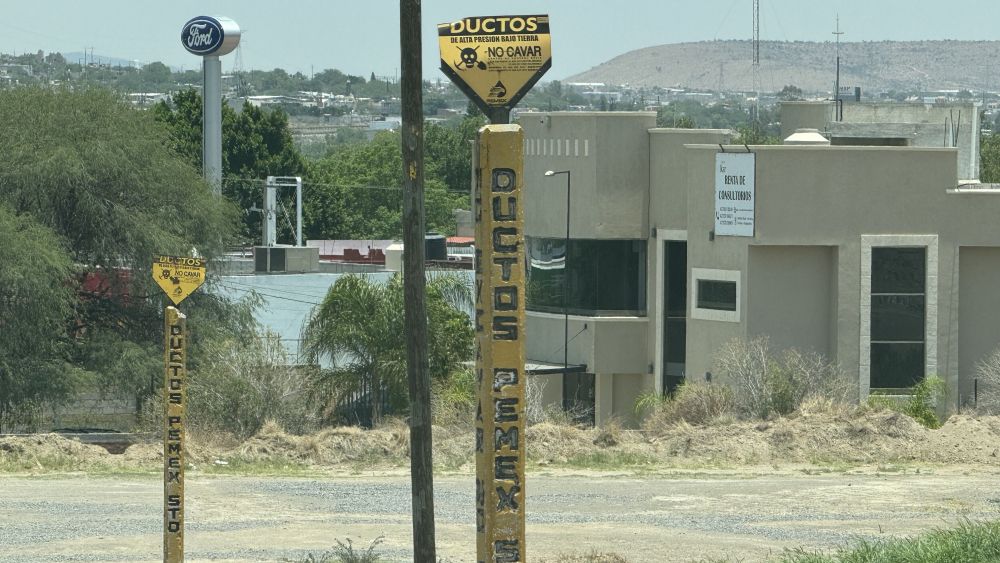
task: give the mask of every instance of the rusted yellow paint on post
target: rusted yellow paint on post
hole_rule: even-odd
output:
[[[525,291],[523,213],[521,196],[523,176],[522,131],[519,125],[486,125],[479,132],[475,211],[476,227],[476,370],[479,392],[475,427],[477,472],[476,485],[477,562],[485,563],[512,563],[525,561],[525,539],[524,424],[525,402],[524,382]]]
[[[164,436],[164,504],[163,557],[164,563],[178,563],[184,560],[183,542],[184,524],[184,449],[186,414],[186,316],[173,306],[165,308],[165,323]]]

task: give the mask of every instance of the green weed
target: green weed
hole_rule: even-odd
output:
[[[936,376],[929,376],[912,387],[909,391],[908,398],[901,402],[892,398],[883,395],[875,394],[869,395],[868,406],[878,409],[889,409],[908,415],[927,428],[934,429],[940,428],[942,424],[935,411],[935,405],[939,397],[943,396],[947,389],[944,380]]]
[[[777,560],[781,563],[949,563],[953,562],[970,563],[991,563],[1000,560],[1000,522],[975,522],[964,520],[954,529],[938,530],[913,538],[886,540],[863,541],[854,547],[831,554],[826,554],[799,549],[787,552]]]

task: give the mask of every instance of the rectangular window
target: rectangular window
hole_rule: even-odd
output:
[[[871,269],[871,345],[870,350],[871,388],[892,389],[902,389],[911,387],[923,379],[925,374],[926,297],[926,249],[922,247],[873,247]]]
[[[697,308],[723,311],[736,311],[736,303],[737,285],[735,281],[708,280],[698,279],[698,295]]]
[[[615,315],[644,316],[646,307],[646,240],[609,240],[569,239],[569,245],[565,239],[528,237],[527,242],[529,265],[528,271],[526,308],[533,311],[590,315]]]
[[[725,270],[698,268],[691,268],[691,318],[696,319],[729,322],[740,322],[741,310],[741,285],[742,272],[738,270]]]
[[[665,241],[663,260],[664,298],[663,341],[663,363],[662,368],[663,390],[671,394],[684,380],[686,368],[687,281],[687,241]]]

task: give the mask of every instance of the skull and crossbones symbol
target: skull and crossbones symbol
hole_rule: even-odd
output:
[[[460,61],[456,61],[454,64],[458,70],[466,70],[476,68],[483,70],[487,70],[487,65],[481,61],[478,60],[478,46],[474,48],[470,47],[463,48],[457,47],[460,51]]]

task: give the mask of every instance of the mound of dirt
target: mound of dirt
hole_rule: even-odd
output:
[[[915,462],[948,464],[1000,465],[1000,416],[953,415],[939,430],[926,429],[908,416],[888,410],[813,405],[789,417],[766,421],[721,420],[709,425],[677,424],[656,426],[656,431],[625,430],[614,424],[596,430],[547,422],[527,427],[525,439],[529,464],[558,464],[582,460],[673,465],[882,464]],[[409,451],[409,430],[403,421],[395,420],[371,431],[353,427],[328,428],[309,435],[291,435],[275,424],[266,424],[257,434],[240,444],[219,442],[220,446],[194,437],[187,443],[188,461],[196,464],[236,459],[252,462],[293,462],[321,468],[354,467],[378,468],[405,466]],[[135,444],[119,455],[54,434],[0,438],[0,461],[15,469],[78,469],[118,467],[156,470],[162,463],[162,445],[156,442]],[[471,426],[434,427],[435,463],[440,468],[468,468],[474,464],[474,432]]]
[[[280,459],[309,464],[334,466],[345,463],[370,462],[374,464],[394,463],[406,458],[409,450],[409,432],[407,427],[400,423],[391,423],[381,428],[366,430],[355,427],[339,427],[324,429],[315,434],[299,436],[288,434],[277,424],[267,423],[258,433],[233,450],[219,455],[236,455],[248,461]]]
[[[94,445],[87,445],[75,440],[68,439],[57,434],[50,433],[27,436],[11,436],[0,438],[0,461],[7,461],[18,464],[24,467],[41,468],[56,466],[63,468],[80,464],[99,463],[106,461],[111,455],[102,447]]]
[[[659,453],[658,457],[741,464],[804,463],[808,464],[849,463],[875,464],[880,463],[919,462],[961,464],[1000,464],[1000,419],[993,417],[976,418],[965,415],[952,416],[941,429],[933,430],[925,428],[908,416],[892,411],[876,411],[858,407],[851,412],[805,413],[798,416],[762,422],[741,422],[712,426],[694,426],[679,424],[661,435],[649,438]]]

